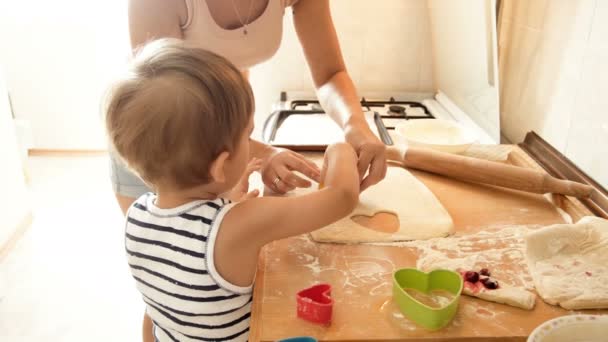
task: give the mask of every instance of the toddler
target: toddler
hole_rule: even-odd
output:
[[[323,188],[305,195],[288,197],[257,197],[257,192],[248,193],[247,179],[250,173],[259,168],[259,161],[251,159],[249,146],[253,125],[254,100],[249,84],[236,67],[222,57],[208,51],[189,47],[180,41],[164,39],[150,43],[134,58],[130,71],[112,90],[106,109],[106,127],[113,147],[121,157],[154,191],[139,198],[128,210],[125,232],[125,245],[130,269],[154,324],[154,335],[158,341],[247,341],[252,299],[252,287],[260,249],[271,241],[309,232],[331,223],[349,214],[358,201],[359,185],[356,154],[349,144],[338,144],[327,147],[321,176]]]

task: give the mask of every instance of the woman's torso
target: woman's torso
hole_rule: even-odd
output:
[[[185,0],[187,12],[186,19],[181,27],[184,40],[194,45],[214,52],[225,57],[237,66],[240,70],[245,70],[270,58],[275,54],[280,45],[282,36],[283,16],[286,7],[291,5],[296,1],[290,0],[269,0],[264,4],[253,7],[256,11],[238,9],[231,0],[225,0],[221,7],[224,12],[231,11],[228,15],[235,15],[232,17],[238,19],[237,25],[227,25],[231,26],[240,26],[236,28],[224,28],[214,18],[225,18],[227,15],[219,16],[211,12],[213,7],[204,0]],[[243,26],[241,22],[247,22],[249,16],[249,23]]]

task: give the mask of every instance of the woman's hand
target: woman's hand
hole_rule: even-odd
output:
[[[354,85],[346,69],[331,15],[329,0],[300,0],[293,5],[293,17],[295,29],[307,60],[317,92],[317,96],[323,108],[345,132],[347,142],[356,150],[358,157],[358,169],[361,182],[360,187],[361,191],[381,181],[385,177],[387,165],[385,158],[386,149],[383,143],[372,133],[367,125]]]
[[[304,188],[311,186],[311,182],[295,174],[294,171],[297,171],[302,174],[317,182],[320,180],[320,171],[316,164],[308,160],[300,154],[289,150],[273,148],[273,150],[264,161],[261,168],[262,178],[266,186],[278,193],[285,193],[294,189],[297,187]]]
[[[361,192],[367,188],[380,182],[385,176],[387,171],[386,150],[386,145],[374,135],[366,124],[357,126],[347,126],[345,130],[346,141],[353,147],[358,156],[358,161],[357,166],[359,174]]]
[[[240,202],[248,199],[257,197],[259,194],[259,190],[255,189],[249,193],[249,178],[252,173],[256,171],[260,171],[262,164],[262,160],[257,158],[252,158],[248,164],[244,173],[240,180],[230,192],[227,197],[231,200],[235,202]]]

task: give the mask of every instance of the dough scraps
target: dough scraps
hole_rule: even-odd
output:
[[[528,266],[538,293],[545,302],[571,310],[608,308],[608,220],[589,216],[582,218],[577,224],[561,224],[551,225],[527,235],[525,239],[526,245],[525,254]]]

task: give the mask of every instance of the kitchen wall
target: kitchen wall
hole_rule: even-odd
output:
[[[30,212],[30,208],[23,170],[17,146],[17,141],[14,127],[2,69],[0,67],[0,155],[2,159],[2,167],[0,167],[0,187],[2,194],[0,197],[0,217],[2,218],[0,222],[0,251],[17,230],[24,222]]]
[[[4,46],[0,50],[0,63],[7,69],[7,80],[12,97],[16,116],[29,121],[32,127],[34,148],[47,149],[105,149],[102,124],[99,119],[99,99],[112,75],[120,69],[128,53],[128,43],[125,0],[89,1],[67,0],[46,1],[42,0],[18,1],[0,0],[0,40]],[[332,12],[342,47],[342,51],[351,75],[361,94],[367,91],[433,91],[433,82],[428,11],[426,0],[330,0]],[[312,90],[312,81],[293,27],[290,8],[284,18],[284,34],[281,48],[271,60],[254,68],[250,74],[257,102],[256,124],[258,132],[274,101],[278,99],[280,90]]]
[[[605,156],[608,151],[608,97],[605,92],[608,78],[608,0],[502,0],[502,5],[499,29],[499,55],[501,90],[501,125],[504,136],[512,142],[520,142],[528,131],[534,130],[600,183],[608,188],[608,160]]]

